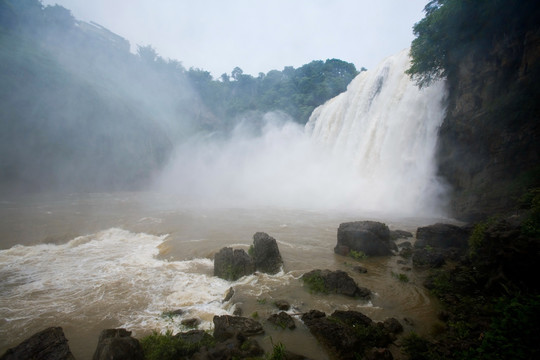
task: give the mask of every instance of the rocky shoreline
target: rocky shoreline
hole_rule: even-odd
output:
[[[273,313],[265,320],[241,316],[241,308],[237,307],[234,315],[215,316],[213,334],[197,329],[181,333],[154,334],[138,340],[126,329],[107,329],[101,333],[93,359],[236,359],[249,358],[304,359],[304,355],[291,353],[280,344],[273,344],[273,353],[265,353],[254,337],[265,333],[265,329],[280,327],[284,331],[294,331],[298,322],[305,326],[331,359],[357,359],[432,358],[428,356],[418,357],[414,333],[404,334],[403,325],[393,317],[377,323],[359,311],[336,310],[329,315],[315,308],[301,313],[291,308],[287,300],[275,301]],[[390,231],[387,225],[372,221],[359,221],[340,224],[334,253],[354,258],[372,256],[398,256],[404,273],[414,268],[429,269],[432,273],[425,285],[428,289],[437,290],[440,286],[435,275],[438,268],[446,273],[462,271],[466,263],[475,259],[477,266],[484,266],[485,287],[490,291],[499,287],[509,289],[509,286],[533,286],[535,280],[531,276],[523,278],[524,265],[518,272],[508,272],[504,269],[492,274],[488,258],[477,258],[485,245],[478,240],[478,225],[459,226],[448,224],[437,224],[418,228],[413,244],[413,234],[398,230]],[[230,281],[255,272],[278,273],[284,262],[275,239],[266,233],[257,232],[249,252],[225,247],[215,254],[214,275]],[[74,359],[61,327],[51,327],[36,334],[6,352],[0,359]],[[370,299],[371,291],[359,285],[343,270],[314,269],[303,274],[300,279],[308,291],[325,294],[337,294],[363,300]],[[484,229],[485,235],[497,243],[509,242],[519,236],[523,221],[503,219]],[[459,346],[459,341],[447,340],[445,347],[425,340],[421,344],[430,344],[429,351],[436,350],[444,354],[447,348]],[[451,329],[456,310],[442,312],[439,317],[444,327]],[[531,261],[538,252],[538,240],[527,236],[529,249],[533,251]],[[198,319],[184,319],[185,325],[197,328]],[[231,286],[223,302],[232,300],[235,290]],[[451,294],[446,293],[442,301],[452,303]],[[365,268],[356,265],[352,271],[365,272]],[[406,274],[395,274],[400,280],[406,281]],[[183,313],[180,309],[172,313],[172,317]],[[398,239],[406,240],[396,245]]]

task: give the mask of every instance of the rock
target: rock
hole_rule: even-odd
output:
[[[270,274],[274,274],[280,271],[283,262],[275,239],[264,232],[256,232],[253,237],[254,241],[253,254],[253,260],[257,271],[259,271]]]
[[[366,354],[366,360],[393,360],[393,356],[389,349],[383,348],[371,348]]]
[[[121,360],[125,359],[144,360],[144,353],[139,341],[131,336],[131,332],[124,329],[108,329],[102,331],[99,337],[97,348],[93,356],[93,360]]]
[[[386,330],[378,324],[374,324],[370,318],[359,312],[353,311],[335,311],[332,315],[328,317],[322,312],[315,310],[311,310],[303,315],[301,319],[315,337],[334,359],[351,359],[362,358],[368,355],[368,354],[373,347],[380,348],[387,346],[392,342],[392,338]]]
[[[371,221],[359,221],[340,224],[337,235],[337,244],[333,251],[340,255],[348,255],[352,250],[363,253],[368,256],[383,256],[392,254],[391,249],[396,245],[390,239],[390,232],[387,226],[383,223]]]
[[[405,238],[409,238],[413,237],[413,234],[407,231],[399,230],[391,230],[390,233],[390,238],[393,240],[401,239]]]
[[[238,333],[235,337],[230,338],[218,343],[211,347],[206,347],[202,348],[189,359],[195,360],[219,360],[242,359],[250,359],[260,358],[264,354],[264,350],[260,346],[256,340],[247,338]]]
[[[396,335],[402,332],[403,332],[403,327],[401,324],[397,319],[393,318],[389,318],[383,321],[383,325],[386,331],[392,334]]]
[[[216,342],[213,337],[203,330],[193,330],[186,332],[174,335],[176,346],[173,348],[168,349],[170,358],[183,359],[189,359],[196,358],[199,352],[206,353],[208,348],[212,348],[215,346]],[[206,357],[202,357],[202,359],[209,359]]]
[[[371,291],[366,288],[360,287],[354,281],[346,272],[339,270],[332,271],[316,269],[304,274],[301,279],[310,287],[310,289],[315,292],[330,293],[340,294],[352,297],[360,297],[366,299],[371,296]]]
[[[278,300],[274,302],[274,304],[279,310],[286,311],[290,309],[290,303],[285,300]]]
[[[367,273],[368,269],[362,266],[353,266],[353,270],[356,272],[361,273]]]
[[[234,337],[239,334],[244,337],[252,336],[264,333],[262,325],[256,320],[249,318],[237,316],[224,315],[222,316],[214,316],[213,320],[214,326],[214,333],[213,335],[216,340],[221,342]]]
[[[296,326],[293,318],[288,314],[282,311],[277,314],[272,314],[267,320],[271,323],[283,329],[287,328],[291,330],[292,330],[297,327]]]
[[[404,258],[407,259],[411,258],[412,256],[414,251],[413,250],[411,247],[403,247],[399,253],[399,256]]]
[[[236,303],[233,313],[234,316],[242,316],[243,312],[242,308],[238,305]]]
[[[409,241],[405,241],[397,245],[399,249],[411,248],[413,247],[411,242]]]
[[[414,266],[416,267],[441,268],[445,263],[445,257],[443,253],[439,250],[431,249],[432,250],[422,249],[415,249],[412,256],[412,261]]]
[[[438,223],[433,225],[417,228],[416,241],[414,245],[415,248],[422,248],[428,246],[435,248],[440,248],[444,249],[451,248],[456,248],[465,249],[468,245],[468,240],[470,233],[468,230],[451,224],[446,224]]]
[[[15,347],[7,350],[0,358],[2,360],[31,360],[35,359],[60,360],[73,360],[75,359],[70,350],[68,345],[68,341],[65,337],[62,327],[50,327],[33,335]]]
[[[175,310],[162,312],[162,316],[167,317],[173,317],[182,315],[185,312],[181,309],[177,309]]]
[[[254,264],[250,256],[242,249],[233,249],[229,247],[224,247],[214,256],[214,275],[227,280],[234,281],[243,276],[253,274],[255,270]]]
[[[200,319],[194,318],[189,318],[187,319],[183,319],[181,322],[181,324],[189,328],[193,328],[197,327],[200,323],[201,322]]]
[[[227,291],[225,295],[225,298],[221,301],[224,303],[228,301],[233,297],[235,292],[233,287],[230,287]]]

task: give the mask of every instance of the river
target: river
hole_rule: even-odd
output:
[[[337,309],[359,310],[377,321],[395,316],[407,329],[426,333],[436,319],[437,303],[422,285],[424,275],[421,271],[401,269],[406,265],[398,264],[399,256],[374,257],[359,261],[334,254],[338,225],[343,222],[361,220],[379,220],[391,228],[415,232],[417,227],[437,222],[442,219],[403,217],[350,210],[311,211],[288,208],[257,207],[245,208],[204,207],[184,203],[173,195],[147,193],[45,194],[0,198],[0,353],[16,345],[32,334],[50,326],[62,326],[77,359],[90,359],[94,351],[100,331],[106,328],[126,327],[138,338],[157,330],[187,331],[180,323],[185,318],[199,318],[203,329],[211,329],[213,315],[232,314],[236,307],[241,307],[244,316],[256,316],[263,324],[270,314],[277,311],[273,304],[274,300],[285,299],[292,305],[290,313],[299,313],[315,308],[330,313]],[[256,274],[231,282],[213,277],[213,255],[225,245],[248,250],[254,232],[266,232],[277,240],[284,262],[283,270],[276,275]],[[333,295],[310,294],[299,279],[302,274],[316,268],[345,270],[362,286],[369,288],[375,294],[369,302]],[[274,329],[270,324],[265,325],[266,334],[257,339],[266,350],[271,349],[271,342],[281,342],[289,349],[313,359],[327,359],[326,355],[297,317],[295,331]],[[236,291],[231,301],[223,303],[222,299],[231,285]],[[356,273],[351,268],[358,264],[368,268],[367,274]],[[171,317],[162,313],[179,309],[185,311],[181,316]],[[405,273],[410,282],[401,282],[395,277],[399,273]]]

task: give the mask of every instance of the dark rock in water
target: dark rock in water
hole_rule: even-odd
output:
[[[411,248],[413,247],[411,242],[409,241],[405,241],[397,245],[399,247],[397,248],[404,249]]]
[[[392,337],[388,331],[383,326],[374,323],[370,318],[359,312],[353,311],[335,311],[332,315],[328,317],[322,312],[315,310],[311,310],[303,315],[301,319],[315,337],[327,350],[335,359],[350,359],[363,358],[369,354],[373,348],[383,348],[389,345],[392,341]]]
[[[399,256],[404,258],[407,259],[411,258],[413,254],[414,251],[413,248],[411,248],[405,247],[404,249],[403,247],[399,253]]]
[[[387,226],[383,223],[371,221],[346,222],[339,225],[337,236],[337,244],[333,251],[340,255],[348,255],[350,251],[361,252],[368,256],[379,256],[392,255],[392,250],[396,245],[390,241],[390,232]]]
[[[238,305],[235,305],[235,310],[234,308],[233,315],[236,316],[242,316],[243,312],[242,308]]]
[[[181,309],[175,309],[177,310],[167,311],[163,312],[162,316],[167,317],[173,317],[182,315],[185,312]]]
[[[393,240],[401,239],[405,238],[409,238],[413,237],[413,234],[407,231],[401,230],[391,230],[390,233],[390,238]]]
[[[326,293],[333,293],[340,294],[352,297],[359,297],[367,299],[371,296],[371,291],[368,289],[363,287],[359,287],[355,282],[346,272],[339,270],[332,271],[316,269],[304,274],[301,279],[310,287],[311,291]]]
[[[360,266],[353,266],[353,270],[356,272],[361,273],[366,273],[368,272],[367,268]]]
[[[235,338],[238,334],[244,337],[252,336],[264,333],[262,325],[254,319],[237,316],[224,315],[222,316],[214,316],[213,320],[214,326],[214,331],[213,336],[218,341],[224,341],[231,338]]]
[[[268,318],[268,322],[269,322],[283,329],[287,328],[291,330],[292,330],[297,327],[296,326],[293,318],[288,314],[282,311],[283,312],[281,312],[277,314],[273,314]]]
[[[189,328],[193,328],[197,327],[200,323],[201,322],[200,319],[194,318],[189,318],[187,319],[183,319],[181,322],[181,324]]]
[[[250,256],[242,249],[233,249],[229,247],[224,247],[214,256],[214,275],[227,280],[234,281],[243,276],[253,274],[255,270],[254,264]]]
[[[274,302],[274,304],[279,310],[286,311],[290,309],[290,303],[285,300],[278,300]]]
[[[92,360],[120,360],[125,359],[144,360],[144,353],[139,341],[131,336],[131,332],[124,329],[109,329],[101,331],[99,338],[97,347]]]
[[[270,274],[274,274],[278,272],[283,264],[283,261],[278,248],[276,240],[274,238],[263,232],[256,232],[253,237],[254,241],[253,254],[253,261],[254,261],[256,270],[259,271]]]
[[[230,287],[227,291],[225,297],[222,302],[224,303],[228,301],[233,297],[235,292],[233,287]]]
[[[468,239],[471,232],[467,229],[450,224],[437,223],[433,225],[418,228],[416,236],[415,248],[422,248],[428,246],[435,248],[456,248],[465,249],[468,245]]]
[[[15,347],[7,350],[0,358],[2,360],[32,360],[36,359],[59,360],[73,360],[75,359],[70,350],[62,328],[60,327],[51,327],[33,335]]]

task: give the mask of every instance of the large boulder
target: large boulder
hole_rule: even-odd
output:
[[[255,270],[255,266],[250,256],[242,249],[233,249],[229,247],[225,247],[215,254],[214,261],[214,275],[227,280],[234,281],[243,276],[252,274]]]
[[[239,334],[241,338],[257,335],[264,333],[262,325],[254,319],[238,316],[222,315],[224,316],[214,316],[213,320],[214,326],[214,331],[213,335],[216,340],[220,342],[224,341],[228,339],[236,338]]]
[[[423,227],[419,227],[417,230],[415,246],[417,248],[422,248],[428,246],[435,248],[443,248],[441,249],[454,248],[465,249],[468,245],[468,240],[470,233],[469,229],[450,224],[439,223]]]
[[[65,337],[62,327],[50,327],[33,335],[15,347],[7,350],[0,358],[2,360],[30,360],[36,359],[59,360],[73,360],[75,359],[70,350],[68,345],[68,341]]]
[[[358,297],[368,299],[371,295],[371,291],[368,289],[363,287],[359,287],[356,283],[345,271],[339,270],[331,271],[326,269],[326,270],[315,269],[303,275],[302,279],[311,291],[315,292],[340,294],[352,297]]]
[[[254,261],[256,270],[266,273],[273,274],[278,273],[283,263],[283,262],[275,239],[264,232],[256,232],[253,237],[254,241],[253,250],[253,261]]]
[[[331,315],[327,317],[325,313],[316,310],[312,310],[302,315],[301,319],[315,337],[334,359],[347,359],[365,358],[368,352],[373,350],[383,348],[391,344],[395,337],[392,331],[400,331],[394,327],[386,326],[382,323],[374,323],[370,318],[359,312],[355,311],[336,311]]]
[[[295,329],[296,327],[294,320],[290,315],[283,311],[282,311],[277,314],[273,314],[266,320],[269,322],[280,328],[284,329],[287,328],[291,330]]]
[[[144,360],[144,353],[139,341],[135,338],[131,337],[131,332],[124,329],[108,329],[102,331],[99,337],[97,348],[93,356],[93,360],[121,360],[125,359],[136,360]]]
[[[389,228],[383,223],[372,221],[358,221],[354,222],[340,223],[337,234],[337,244],[333,251],[337,254],[346,256],[352,251],[360,252],[368,256],[379,256],[392,255],[392,250],[396,246],[391,240]]]

